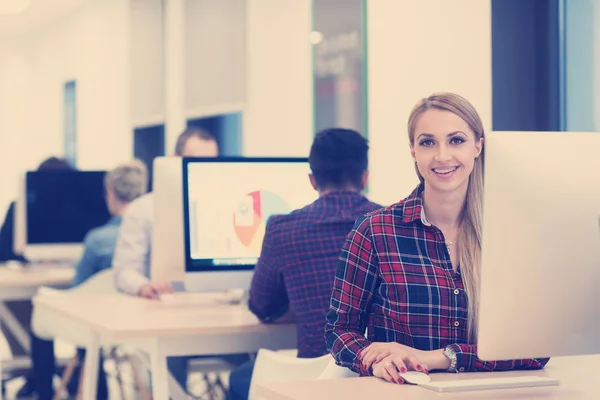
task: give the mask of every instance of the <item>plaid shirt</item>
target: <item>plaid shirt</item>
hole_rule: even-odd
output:
[[[357,221],[342,250],[335,279],[330,308],[327,314],[326,339],[327,346],[339,365],[348,367],[362,375],[370,375],[371,371],[366,370],[357,355],[372,342],[396,342],[421,350],[435,350],[451,345],[457,356],[457,371],[481,371],[543,368],[549,359],[486,362],[476,358],[477,346],[467,342],[467,300],[460,272],[454,273],[444,239],[441,231],[428,223],[423,212],[422,198],[423,186],[419,186],[409,197],[398,203],[365,216]],[[368,334],[366,339],[363,334],[366,328]]]
[[[326,313],[328,309],[337,262],[341,248],[356,219],[372,211],[381,207],[358,193],[344,191],[326,194],[311,204],[288,215],[280,215],[269,217],[260,257],[255,269],[250,291],[249,309],[264,322],[274,321],[290,309],[296,316],[298,344],[298,356],[308,358],[321,356],[327,353],[323,333]]]

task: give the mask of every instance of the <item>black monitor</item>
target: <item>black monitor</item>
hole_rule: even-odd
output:
[[[111,218],[105,202],[104,180],[105,171],[36,171],[26,173],[23,198],[19,201],[23,203],[25,214],[24,222],[25,253],[28,258],[77,258],[81,251],[83,240],[89,231],[106,223]]]

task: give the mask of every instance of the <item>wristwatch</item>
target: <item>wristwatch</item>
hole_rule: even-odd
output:
[[[447,370],[447,372],[457,372],[457,357],[456,353],[452,347],[453,346],[449,345],[445,347],[443,352],[444,356],[448,358],[450,362],[450,366]]]

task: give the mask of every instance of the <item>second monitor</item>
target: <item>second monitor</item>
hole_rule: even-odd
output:
[[[252,271],[260,255],[267,222],[270,216],[277,214],[287,214],[314,201],[318,197],[308,180],[309,168],[307,158],[198,158],[183,160],[184,227],[185,239],[186,273],[194,273],[205,289],[217,290],[235,288],[248,288]],[[209,278],[209,273],[217,273],[215,282]],[[193,285],[187,289],[193,289],[198,285]],[[190,279],[186,277],[187,284]]]
[[[600,191],[599,177],[600,159],[597,153],[600,148],[600,133],[578,132],[491,132],[486,138],[485,187],[482,246],[481,296],[479,310],[478,356],[484,360],[496,360],[590,354],[600,354],[600,327],[598,306],[600,302]]]

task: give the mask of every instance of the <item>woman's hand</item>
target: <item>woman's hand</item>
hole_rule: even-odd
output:
[[[380,342],[376,342],[371,344],[362,351],[359,356],[365,368],[368,369],[372,366],[375,374],[375,364],[379,364],[377,369],[384,369],[388,372],[396,370],[396,377],[398,372],[403,373],[412,370],[427,373],[429,369],[425,362],[426,358],[426,352],[419,350],[394,342],[384,343]]]
[[[384,380],[391,383],[403,384],[404,380],[400,376],[397,367],[390,361],[387,358],[379,362],[372,364],[372,368],[373,376]]]

